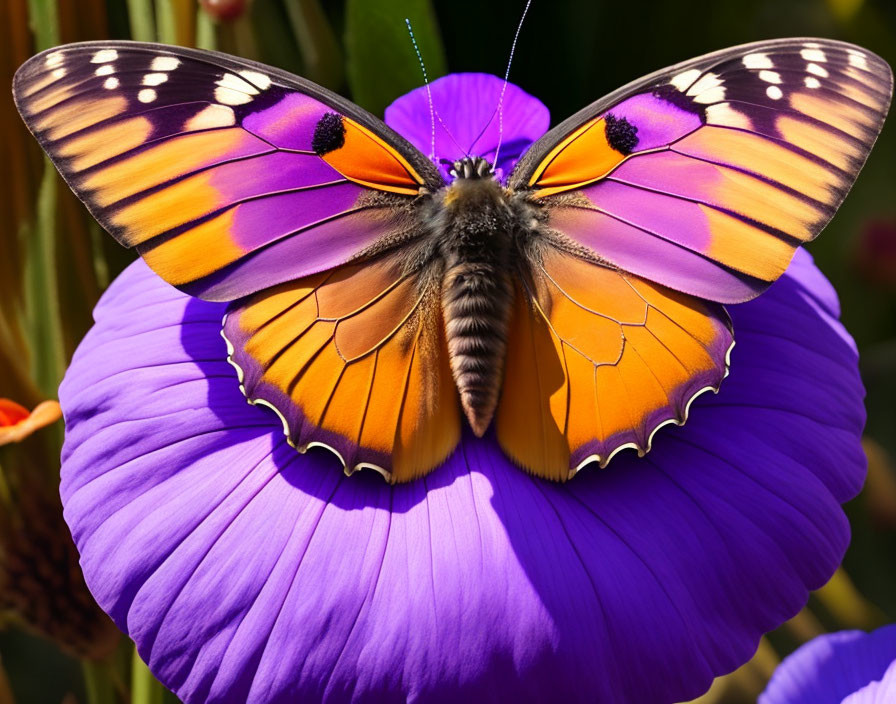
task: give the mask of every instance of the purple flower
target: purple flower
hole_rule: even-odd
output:
[[[477,73],[451,74],[433,82],[430,86],[435,122],[434,158],[451,162],[470,155],[482,156],[495,165],[496,175],[504,180],[528,146],[544,134],[550,126],[549,111],[541,102],[516,86],[508,83],[502,97],[503,80],[493,75]],[[430,116],[429,93],[423,88],[407,94],[385,109],[385,121],[427,156],[433,151],[433,121]],[[445,178],[451,181],[450,164],[441,163],[440,168]],[[503,105],[503,116],[496,110],[500,100]],[[495,164],[496,151],[499,159]]]
[[[758,704],[846,704],[886,704],[896,701],[896,624],[883,627],[871,633],[859,631],[846,631],[820,636],[805,644],[783,661],[774,674],[767,688],[758,700]]]
[[[799,252],[787,274],[758,300],[730,308],[737,337],[731,373],[717,396],[700,396],[685,427],[662,430],[646,458],[623,452],[606,470],[588,469],[564,485],[537,480],[511,465],[490,435],[478,440],[469,432],[448,462],[421,481],[391,487],[373,472],[346,477],[326,450],[300,455],[286,444],[277,416],[245,402],[219,333],[225,306],[184,296],[137,262],[110,287],[59,391],[67,423],[62,485],[66,516],[81,553],[86,579],[98,601],[133,639],[154,673],[187,702],[466,701],[670,702],[691,698],[751,656],[761,635],[795,614],[836,569],[849,539],[848,523],[839,505],[856,494],[864,478],[862,389],[853,342],[838,322],[837,296],[806,254]],[[456,139],[469,140],[487,111],[476,103],[497,78],[460,75],[433,83],[433,102]],[[506,92],[502,154],[509,164],[546,125],[546,110],[512,84]],[[429,115],[422,89],[392,105],[387,118],[428,153]],[[489,127],[475,151],[493,154],[498,130]],[[458,156],[439,141],[438,156]]]

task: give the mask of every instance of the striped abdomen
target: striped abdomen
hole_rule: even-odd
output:
[[[513,297],[513,286],[510,276],[511,261],[510,216],[500,188],[493,179],[469,181],[462,179],[452,185],[446,208],[448,216],[441,246],[443,259],[442,304],[450,362],[464,412],[474,432],[480,437],[486,430],[496,409],[502,381],[509,320]]]
[[[458,261],[453,266],[449,264],[443,280],[442,302],[451,367],[460,395],[462,407],[474,432],[480,437],[486,431],[496,408],[502,380],[507,337],[507,330],[513,291],[506,265],[502,270],[487,262]]]

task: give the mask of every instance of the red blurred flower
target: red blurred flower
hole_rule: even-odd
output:
[[[19,442],[27,437],[37,430],[53,423],[61,418],[61,411],[57,401],[45,401],[36,406],[34,410],[30,412],[24,407],[8,399],[0,398],[0,446],[14,442]]]
[[[856,267],[862,277],[870,283],[892,290],[896,290],[896,218],[890,217],[881,217],[866,221],[859,234],[855,258]]]
[[[244,14],[248,6],[248,0],[200,0],[200,4],[204,11],[217,21],[232,21],[237,19]]]

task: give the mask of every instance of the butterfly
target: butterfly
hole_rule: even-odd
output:
[[[797,247],[817,236],[844,200],[881,128],[892,93],[892,74],[884,60],[854,45],[821,39],[782,39],[742,45],[678,64],[628,84],[558,124],[529,148],[502,184],[485,158],[473,155],[454,162],[452,181],[430,159],[374,116],[334,93],[289,73],[225,54],[134,42],[94,42],[62,46],[30,58],[15,75],[14,96],[21,115],[64,178],[98,221],[123,245],[134,248],[160,277],[193,297],[229,303],[221,334],[248,401],[269,406],[280,416],[288,441],[301,451],[321,445],[337,453],[347,473],[368,466],[396,483],[428,474],[456,449],[465,425],[480,437],[492,426],[503,452],[536,476],[563,482],[591,461],[603,466],[624,447],[647,453],[658,427],[686,421],[690,402],[725,379],[735,337],[724,306],[752,300],[783,274]]]

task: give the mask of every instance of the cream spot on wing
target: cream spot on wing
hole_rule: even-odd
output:
[[[146,86],[157,86],[165,82],[168,78],[168,74],[164,73],[152,73],[144,76],[142,80],[142,84]]]
[[[215,100],[223,105],[239,105],[248,103],[254,98],[251,95],[238,91],[223,87],[217,87],[215,90]]]
[[[765,53],[752,53],[744,56],[742,62],[745,67],[751,69],[769,69],[773,68],[773,64],[770,58]]]
[[[768,97],[774,100],[778,100],[783,97],[783,93],[781,89],[777,86],[773,85],[768,87],[766,91]]]
[[[150,67],[152,71],[171,71],[175,69],[180,65],[180,61],[178,58],[171,56],[158,56],[153,59]]]
[[[824,68],[814,63],[808,63],[806,70],[811,74],[821,77],[825,78],[829,76],[828,71]]]
[[[802,45],[807,48],[820,48],[821,46],[822,45],[816,42],[807,42]]]
[[[139,91],[138,96],[138,100],[143,103],[149,103],[154,101],[157,97],[156,91],[150,88],[146,88]]]
[[[800,54],[803,59],[807,61],[820,62],[826,62],[826,57],[824,52],[818,49],[811,48],[801,49]]]
[[[115,72],[115,67],[111,64],[104,64],[97,68],[95,72],[95,76],[107,76]]]
[[[772,71],[764,70],[759,72],[759,76],[760,80],[770,83],[779,84],[782,82],[781,78],[779,73]]]
[[[707,104],[715,103],[724,100],[726,96],[726,92],[724,86],[719,86],[706,91],[705,91],[699,95],[694,97],[694,101],[698,103]]]
[[[753,125],[747,115],[732,108],[729,103],[717,103],[706,108],[706,118],[708,124],[727,126],[751,130]]]
[[[820,87],[820,81],[816,78],[809,76],[804,79],[805,86],[808,88],[815,89]]]
[[[693,97],[695,102],[706,104],[718,102],[725,99],[725,89],[722,81],[717,74],[711,72],[706,74],[699,80],[688,90],[687,95]]]
[[[114,49],[104,49],[96,52],[91,59],[91,63],[106,63],[114,61],[118,58],[118,52]]]
[[[239,76],[229,73],[225,73],[220,80],[216,82],[215,97],[216,101],[225,105],[240,105],[250,102],[254,96],[259,92],[255,87]]]
[[[680,91],[683,92],[700,76],[701,72],[697,69],[692,69],[681,73],[673,77],[670,82]]]
[[[246,70],[238,72],[240,73],[238,74],[261,90],[265,90],[269,88],[271,84],[271,80],[269,76],[255,71]]]
[[[190,131],[230,126],[236,124],[236,118],[232,109],[221,105],[214,104],[208,106],[186,121],[183,128],[187,131]]]
[[[866,57],[862,54],[858,52],[850,52],[848,56],[848,60],[850,65],[864,70],[870,70]]]
[[[49,54],[45,58],[45,66],[48,68],[57,68],[62,64],[63,60],[63,56],[62,52],[57,51]]]
[[[52,76],[56,79],[60,79],[66,75],[66,68],[57,68],[52,71]]]
[[[115,77],[110,77],[105,80],[103,84],[104,88],[109,89],[116,89],[119,85],[119,79]]]
[[[230,89],[240,91],[254,95],[258,94],[258,90],[254,86],[238,76],[231,73],[225,73],[220,80],[216,81],[216,85]]]

